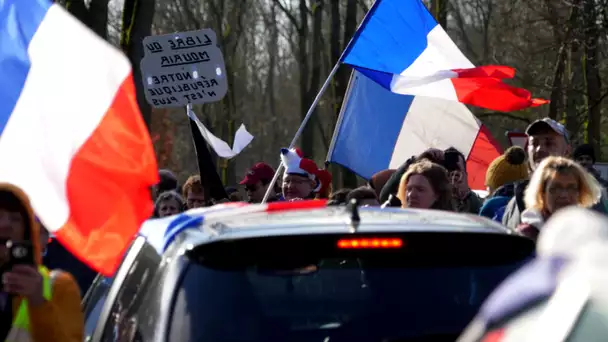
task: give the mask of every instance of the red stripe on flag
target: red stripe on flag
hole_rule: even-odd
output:
[[[459,102],[492,110],[506,112],[519,110],[531,107],[534,107],[549,103],[547,100],[534,98],[528,90],[511,86],[503,82],[503,79],[508,79],[514,77],[515,73],[515,69],[505,66],[483,66],[479,67],[466,69],[458,69],[452,70],[458,74],[458,78],[452,78],[451,80],[454,86],[457,96]]]
[[[72,159],[66,186],[70,212],[67,223],[55,233],[56,237],[77,257],[96,270],[107,276],[112,275],[117,268],[125,251],[144,220],[148,219],[153,210],[153,205],[150,195],[150,187],[158,182],[158,171],[154,152],[147,128],[143,121],[136,101],[134,84],[130,74],[118,90],[113,103],[96,129]]]
[[[515,77],[515,69],[510,67],[504,66],[497,66],[492,65],[488,66],[484,66],[466,69],[454,69],[453,71],[457,73],[459,78],[485,78],[489,77],[503,79],[509,79]]]
[[[490,163],[501,154],[502,149],[498,143],[492,136],[488,129],[484,125],[480,125],[480,129],[468,156],[467,162],[468,182],[471,189],[478,190],[486,190],[485,179],[487,169]]]

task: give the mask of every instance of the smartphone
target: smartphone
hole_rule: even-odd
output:
[[[32,243],[28,241],[18,242],[14,242],[10,240],[6,242],[6,246],[9,251],[9,265],[35,265],[33,247]]]
[[[459,170],[458,164],[460,157],[459,153],[453,151],[449,151],[444,154],[444,165],[446,169],[450,172]]]

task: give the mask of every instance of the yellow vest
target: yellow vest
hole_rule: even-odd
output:
[[[11,328],[6,338],[5,342],[28,342],[32,341],[30,334],[28,307],[27,299],[22,299]],[[39,271],[43,278],[43,297],[47,300],[51,300],[52,294],[52,284],[51,275],[48,269],[43,266],[39,266]]]

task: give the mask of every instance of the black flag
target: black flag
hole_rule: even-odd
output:
[[[197,158],[198,166],[202,184],[205,190],[206,198],[218,201],[228,198],[225,188],[218,173],[206,141],[203,137],[195,121],[189,118],[190,125]]]

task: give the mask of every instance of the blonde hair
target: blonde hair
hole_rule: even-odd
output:
[[[596,204],[600,199],[602,193],[600,185],[594,177],[586,171],[579,164],[572,160],[564,157],[547,157],[541,162],[532,175],[530,182],[525,191],[524,198],[524,202],[527,209],[535,209],[541,211],[545,208],[545,195],[548,182],[558,174],[571,174],[577,179],[579,187],[579,193],[578,204],[583,207],[589,208]]]
[[[448,171],[442,166],[431,162],[426,159],[420,161],[410,165],[406,172],[401,178],[397,196],[402,201],[402,207],[406,208],[406,202],[407,184],[411,176],[415,175],[419,175],[423,176],[427,179],[438,198],[437,199],[430,209],[436,209],[441,210],[454,211],[454,206],[452,198],[452,192],[448,177]]]

